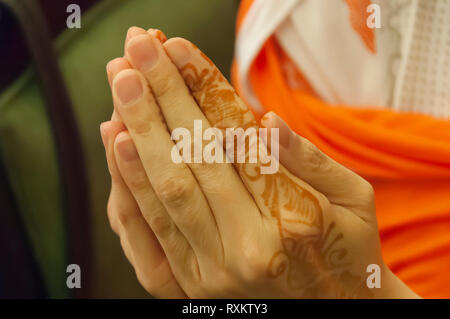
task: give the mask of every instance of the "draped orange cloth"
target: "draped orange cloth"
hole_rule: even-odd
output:
[[[398,112],[374,107],[353,107],[345,105],[330,105],[320,100],[300,72],[296,76],[305,84],[300,88],[293,88],[289,85],[282,67],[287,57],[277,43],[273,37],[267,40],[250,69],[249,78],[254,93],[266,111],[275,111],[299,134],[307,138],[328,155],[356,172],[371,182],[375,190],[377,213],[384,259],[393,272],[423,298],[450,298],[450,121],[437,119],[424,115]],[[237,25],[237,32],[253,0],[242,0]],[[237,73],[237,61],[234,62],[232,75],[234,84],[237,90],[242,92]]]

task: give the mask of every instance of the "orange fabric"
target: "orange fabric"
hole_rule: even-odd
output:
[[[405,113],[399,113],[374,107],[352,107],[344,105],[330,105],[317,98],[311,91],[290,86],[283,71],[283,57],[275,39],[269,38],[250,69],[250,81],[254,92],[266,111],[273,111],[280,115],[298,133],[307,138],[327,154],[342,164],[352,169],[371,182],[375,190],[378,220],[384,259],[393,272],[418,294],[426,298],[450,298],[450,292],[450,191],[450,121],[436,119],[424,115]],[[238,27],[252,2],[245,0],[238,18]],[[234,62],[232,76],[236,88],[240,92],[240,85],[237,76],[237,66]]]
[[[358,35],[359,35],[366,46],[372,53],[376,53],[375,38],[375,34],[373,29],[367,28],[366,23],[368,15],[367,16],[366,8],[371,4],[371,0],[346,0],[347,4],[349,8],[350,16],[350,21],[353,28]]]

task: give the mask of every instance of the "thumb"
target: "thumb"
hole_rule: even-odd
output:
[[[261,119],[261,126],[268,128],[279,128],[279,159],[281,164],[293,174],[304,181],[327,197],[331,203],[343,206],[349,209],[366,221],[374,221],[374,198],[373,189],[369,182],[350,170],[333,160],[322,152],[313,144],[305,138],[298,135],[274,112],[269,112]]]

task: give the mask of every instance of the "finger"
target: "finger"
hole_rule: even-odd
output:
[[[252,113],[237,95],[232,87],[226,79],[209,58],[204,55],[193,43],[181,38],[172,38],[163,45],[167,53],[180,72],[187,85],[204,113],[212,125],[221,129],[240,127],[244,129],[258,126]]]
[[[121,225],[121,237],[125,238],[122,243],[123,248],[128,248],[129,258],[132,262],[139,281],[149,293],[156,297],[184,298],[185,294],[179,285],[174,276],[171,268],[163,250],[160,246],[157,239],[140,212],[137,206],[135,210],[125,209],[121,204],[121,202],[117,201],[118,206],[117,208]]]
[[[127,60],[128,59],[122,58],[124,57],[119,57],[108,62],[107,67],[106,66],[108,81],[111,89],[113,80],[117,74],[121,71],[126,69],[130,69],[131,67]],[[123,122],[122,121],[120,117],[114,109],[111,119],[113,121]]]
[[[108,202],[108,207],[107,211],[108,217],[111,227],[116,234],[120,235],[120,223],[117,217],[116,210],[112,209],[109,209],[110,205],[109,204],[121,197],[122,193],[121,191],[125,186],[115,163],[113,147],[112,147],[115,138],[118,133],[125,129],[122,123],[109,122],[105,122],[101,124],[100,128],[102,139],[105,149],[106,156],[108,168],[111,176],[111,190],[110,199]]]
[[[121,240],[121,244],[127,257],[134,267],[137,275],[149,292],[159,294],[162,289],[167,290],[166,282],[172,282],[171,287],[172,291],[178,295],[182,295],[182,291],[180,287],[174,285],[173,275],[169,266],[164,252],[161,248],[158,241],[142,216],[138,206],[134,198],[123,180],[116,164],[114,153],[114,144],[117,134],[124,130],[123,124],[119,122],[111,122],[106,122],[101,125],[101,130],[107,156],[108,167],[112,177],[112,188],[108,205],[108,214],[112,228],[120,235]]]
[[[126,55],[131,64],[142,72],[151,86],[169,129],[172,133],[178,128],[187,129],[190,137],[203,136],[203,130],[211,128],[209,123],[189,91],[177,68],[166,54],[163,46],[156,39],[145,35],[134,37],[127,45]],[[204,152],[200,151],[200,156],[195,158],[195,140],[191,139],[187,148],[191,151],[191,144],[194,150],[188,157],[189,165],[203,192],[212,210],[222,238],[231,238],[241,233],[239,228],[243,229],[248,222],[256,222],[255,218],[260,216],[259,210],[233,167],[225,161],[226,155],[218,156],[218,163],[206,163],[203,157]],[[212,142],[200,138],[196,143],[202,143],[203,150]],[[222,145],[218,144],[217,149],[223,150]],[[184,51],[177,51],[176,54],[184,54]],[[193,126],[197,120],[197,129]],[[243,210],[247,214],[241,214]],[[183,147],[183,152],[187,151]]]
[[[121,238],[124,237],[123,246],[129,249],[130,258],[139,281],[149,293],[155,297],[178,298],[185,298],[185,294],[174,277],[172,270],[162,248],[160,247],[157,239],[152,231],[144,219],[139,210],[125,210],[119,215],[122,227]]]
[[[117,58],[112,60],[107,64],[107,69],[108,81],[111,88],[112,81],[117,74],[122,70],[127,69],[131,67],[126,58],[121,57]],[[157,29],[150,29],[146,32],[144,29],[134,26],[133,26],[128,29],[125,41],[125,47],[129,40],[134,37],[138,35],[147,34],[147,33],[153,36],[158,39],[162,44],[168,39],[163,32]]]
[[[107,65],[107,72],[108,80],[110,87],[115,76],[122,70],[131,68],[126,58],[120,57],[110,61]],[[125,44],[134,36],[147,33],[144,29],[133,26],[128,29],[126,37]],[[149,29],[147,32],[156,38],[163,43],[168,39],[163,32],[157,29]],[[111,119],[113,121],[121,121],[120,117],[114,110]]]
[[[146,34],[146,31],[139,27],[133,26],[128,29],[124,45],[124,51],[126,50],[126,46],[129,41],[134,37],[138,35]]]
[[[280,161],[289,171],[315,188],[326,196],[332,203],[346,207],[357,213],[363,220],[374,220],[374,215],[372,214],[373,200],[373,189],[367,181],[352,171],[341,165],[320,151],[316,146],[306,139],[296,134],[289,127],[279,116],[272,112],[268,112],[262,119],[261,124],[268,128],[279,128],[279,138],[280,142],[279,155]]]
[[[121,71],[125,69],[129,69],[132,68],[130,64],[129,65],[128,60],[122,57],[119,57],[109,61],[106,68],[107,72],[108,80],[110,87],[111,87],[114,77]]]
[[[131,138],[127,132],[122,132],[117,137],[115,143],[115,156],[118,167],[130,191],[136,199],[144,218],[155,234],[160,242],[175,273],[182,274],[188,269],[190,264],[194,270],[196,265],[195,256],[189,244],[180,232],[157,197],[149,181],[141,162],[135,146]]]
[[[113,83],[113,94],[116,108],[124,121],[136,146],[146,174],[159,199],[169,214],[164,221],[158,221],[164,225],[169,225],[172,219],[191,245],[196,254],[207,254],[215,257],[222,252],[221,243],[216,225],[207,202],[197,182],[188,167],[183,163],[175,163],[172,159],[171,153],[175,146],[164,123],[158,106],[143,75],[138,70],[124,70],[117,75]]]
[[[235,92],[233,88],[214,65],[201,51],[188,41],[183,39],[172,39],[165,42],[165,47],[170,57],[180,71],[192,94],[211,124],[224,131],[228,128],[258,129],[254,116]],[[315,190],[309,185],[291,174],[272,157],[268,156],[267,164],[264,164],[260,155],[256,163],[234,163],[241,177],[245,182],[247,187],[257,202],[264,216],[282,218],[287,222],[293,222],[297,225],[318,225],[321,221],[323,208],[328,204],[326,197]],[[189,54],[179,55],[174,52],[176,46],[183,46]]]

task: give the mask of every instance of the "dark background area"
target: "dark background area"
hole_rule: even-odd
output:
[[[29,62],[30,57],[20,28],[10,11],[6,10],[3,4],[0,13],[0,48],[0,67],[2,71],[0,78],[0,91],[17,77],[25,69]],[[43,13],[48,25],[49,30],[52,38],[56,38],[66,27],[66,15],[60,13],[65,13],[68,5],[75,2],[72,0],[36,0]],[[80,6],[82,13],[100,0],[77,0],[76,3]]]

